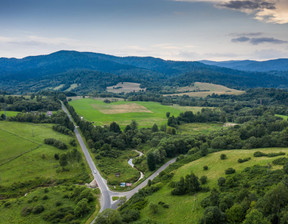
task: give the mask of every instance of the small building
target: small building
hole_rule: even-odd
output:
[[[52,116],[53,114],[53,112],[51,111],[47,111],[46,115],[48,116]]]

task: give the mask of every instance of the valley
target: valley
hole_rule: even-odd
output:
[[[0,223],[6,224],[10,220],[15,223],[104,223],[112,217],[118,217],[116,223],[197,223],[201,224],[228,223],[245,223],[256,212],[259,222],[275,224],[277,220],[284,220],[286,216],[285,204],[288,203],[288,187],[287,182],[288,148],[287,135],[288,127],[287,90],[279,88],[247,88],[247,86],[259,87],[269,87],[258,82],[271,74],[249,73],[216,67],[208,67],[197,62],[176,62],[160,60],[143,58],[119,58],[106,55],[90,55],[92,61],[86,62],[87,53],[78,53],[82,58],[80,62],[86,63],[87,69],[98,60],[102,61],[96,70],[74,71],[55,66],[55,60],[51,65],[56,70],[61,72],[48,77],[45,70],[37,78],[31,76],[14,81],[21,86],[15,94],[8,94],[7,89],[1,89],[0,106],[0,211],[5,217]],[[267,205],[273,206],[273,197],[280,191],[283,196],[280,200],[282,204],[278,212],[267,209]],[[64,51],[47,56],[56,59],[60,54],[64,62],[68,52]],[[245,77],[245,86],[239,80]],[[172,66],[174,70],[166,70],[167,66]],[[281,81],[285,86],[285,78],[281,77]],[[34,93],[27,93],[28,89]]]

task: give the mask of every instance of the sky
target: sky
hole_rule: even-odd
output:
[[[217,61],[230,60],[266,60],[278,58],[288,58],[288,0],[48,0],[0,0],[0,57],[11,57],[22,58],[26,56],[48,54],[60,50],[71,50],[95,52],[123,56],[151,56],[171,60],[195,61],[200,60],[213,60]]]

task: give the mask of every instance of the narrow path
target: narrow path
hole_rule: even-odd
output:
[[[159,168],[159,169],[144,181],[136,187],[130,191],[124,192],[115,192],[110,190],[107,184],[107,181],[101,176],[99,171],[98,171],[88,150],[78,130],[78,129],[70,115],[63,103],[61,101],[62,110],[68,115],[69,119],[73,122],[74,126],[74,131],[78,141],[84,154],[86,160],[96,181],[101,192],[100,204],[101,206],[100,212],[108,208],[116,209],[118,204],[121,202],[119,200],[113,203],[112,198],[114,196],[123,197],[123,196],[127,198],[127,200],[129,199],[142,188],[146,186],[147,185],[149,180],[153,180],[157,175],[168,167],[168,166],[176,161],[176,158],[172,159]],[[137,151],[140,155],[144,154],[138,151]]]
[[[131,158],[128,160],[128,163],[133,169],[135,166],[133,162],[133,158]],[[139,171],[140,175],[139,179],[134,183],[134,184],[138,182],[139,181],[144,178],[144,174],[136,168],[134,169],[137,169]],[[140,157],[144,155],[143,153],[137,150],[133,150],[138,153],[138,154],[139,155],[134,158]]]

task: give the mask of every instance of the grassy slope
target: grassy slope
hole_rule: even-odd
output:
[[[135,101],[131,102],[119,101],[108,105],[133,104],[138,104],[143,106],[153,113],[137,112],[132,113],[112,114],[104,114],[97,110],[92,107],[92,105],[97,105],[98,108],[103,106],[103,108],[107,107],[107,104],[101,101],[92,99],[82,99],[80,100],[74,100],[69,102],[75,109],[79,116],[83,116],[87,121],[93,121],[97,125],[105,125],[109,124],[114,121],[120,124],[122,127],[131,123],[131,120],[136,120],[140,127],[151,127],[155,123],[159,125],[165,123],[167,120],[166,116],[166,112],[170,112],[172,117],[172,115],[176,116],[180,114],[181,112],[189,110],[196,112],[202,108],[196,107],[190,107],[170,106],[165,106],[158,103],[152,102],[141,102]]]
[[[225,94],[232,95],[239,95],[245,93],[244,91],[240,91],[235,89],[232,89],[222,85],[219,85],[211,83],[206,83],[196,82],[195,81],[194,86],[188,86],[179,88],[178,87],[177,92],[180,92],[176,94],[166,94],[169,95],[176,95],[180,96],[184,95],[188,95],[192,97],[205,97],[214,93],[214,94],[221,95]]]
[[[71,150],[73,147],[68,145],[71,137],[59,133],[52,130],[52,124],[35,124],[29,123],[7,122],[2,121],[0,124],[1,133],[5,133],[7,137],[6,142],[0,142],[0,154],[5,156],[7,151],[13,150],[13,152],[9,153],[9,157],[18,155],[36,145],[40,145],[40,147],[23,155],[18,158],[0,166],[1,180],[1,185],[6,186],[16,182],[29,180],[39,176],[50,178],[53,178],[57,176],[57,179],[67,178],[72,177],[83,172],[79,164],[69,165],[70,171],[68,172],[64,172],[56,173],[56,170],[59,165],[58,161],[54,159],[54,154],[57,153],[61,154],[67,151],[60,150],[54,147],[43,144],[44,138],[54,138],[65,142]],[[26,147],[23,143],[27,143]]]
[[[217,186],[217,181],[219,177],[225,177],[225,169],[232,167],[238,172],[247,167],[250,167],[257,164],[261,165],[265,165],[280,157],[267,158],[269,157],[259,157],[257,158],[253,157],[253,153],[257,151],[267,152],[284,152],[288,155],[288,148],[268,148],[266,149],[242,150],[237,150],[223,151],[211,154],[198,160],[187,164],[174,171],[175,174],[172,181],[179,181],[180,177],[184,176],[193,172],[200,178],[201,176],[206,175],[208,178],[208,183],[205,185],[210,187],[210,189]],[[190,195],[178,196],[172,196],[171,193],[172,188],[166,185],[162,189],[147,198],[148,198],[149,203],[156,203],[162,201],[170,205],[169,209],[160,208],[159,213],[155,215],[151,213],[148,205],[141,211],[141,219],[152,219],[164,224],[173,223],[189,223],[193,224],[198,223],[199,218],[201,218],[203,213],[203,209],[200,205],[201,200],[206,197],[210,193],[199,193],[195,196]],[[251,157],[250,161],[243,163],[238,163],[237,159],[246,157]],[[220,155],[224,153],[228,156],[227,160],[220,160]],[[203,171],[203,166],[208,165],[209,169],[208,171]],[[281,168],[281,166],[273,166],[273,169]]]

